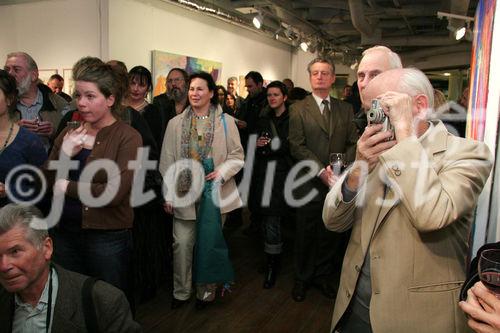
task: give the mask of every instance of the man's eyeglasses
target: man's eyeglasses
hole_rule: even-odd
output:
[[[167,83],[171,84],[172,83],[179,83],[184,81],[184,79],[180,77],[178,78],[169,79],[168,78]]]

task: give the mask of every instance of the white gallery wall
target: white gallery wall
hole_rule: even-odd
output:
[[[38,2],[4,6],[0,6],[0,51],[0,60],[3,66],[7,53],[15,51],[23,51],[29,53],[36,61],[40,69],[57,69],[61,76],[63,68],[71,68],[80,57],[88,55],[100,56],[100,28],[99,1],[91,0],[50,0]]]
[[[0,35],[0,57],[4,57],[8,52],[21,50],[30,53],[35,59],[41,69],[57,69],[61,75],[63,69],[70,68],[80,57],[89,55],[100,57],[104,60],[115,59],[123,60],[129,68],[139,64],[151,69],[151,50],[157,50],[193,56],[222,62],[221,82],[225,81],[229,76],[246,74],[249,70],[257,70],[267,79],[282,79],[289,76],[299,86],[310,89],[306,66],[315,55],[301,51],[245,28],[160,0],[43,0],[15,5],[0,6],[0,28],[4,33]],[[427,60],[417,59],[404,63],[423,69],[435,68],[443,65],[443,59],[449,65],[452,58],[454,65],[468,64],[470,56],[459,54],[445,57],[431,57]],[[348,83],[355,81],[355,72],[348,67],[337,63],[337,74],[349,76]]]
[[[221,21],[204,14],[184,9],[172,4],[161,1],[125,0],[109,0],[109,57],[122,60],[126,63],[129,68],[136,65],[142,65],[151,69],[151,50],[157,50],[202,58],[222,62],[221,83],[231,76],[245,75],[249,70],[257,70],[267,79],[282,79],[289,76],[291,70],[292,54],[289,46],[235,25]]]

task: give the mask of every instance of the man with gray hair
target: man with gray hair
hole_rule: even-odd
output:
[[[383,125],[378,123],[368,126],[358,142],[355,163],[339,178],[326,198],[323,210],[324,223],[331,231],[342,232],[353,229],[343,264],[340,286],[334,309],[332,328],[335,332],[405,332],[448,333],[465,332],[465,318],[458,308],[460,288],[464,278],[469,235],[475,205],[491,170],[491,155],[485,143],[455,137],[448,132],[440,120],[429,121],[428,116],[433,108],[433,89],[425,74],[416,69],[393,69],[380,74],[369,83],[364,92],[364,105],[381,118],[387,117],[393,129],[382,131]]]
[[[304,99],[293,104],[290,109],[289,132],[289,140],[290,152],[293,158],[298,161],[306,161],[315,166],[312,179],[304,167],[300,177],[308,177],[307,181],[299,186],[293,194],[297,199],[312,197],[308,202],[297,208],[295,247],[295,283],[292,293],[292,298],[299,303],[305,299],[307,288],[312,285],[320,289],[324,296],[331,298],[335,298],[341,264],[343,257],[347,235],[339,235],[326,230],[321,218],[321,212],[324,200],[334,175],[330,166],[330,154],[336,153],[345,154],[344,162],[348,163],[354,159],[357,136],[356,130],[352,121],[353,113],[351,105],[330,96],[330,91],[335,79],[335,66],[328,58],[316,58],[309,63],[308,69],[312,93]]]
[[[140,332],[141,328],[132,318],[130,308],[125,296],[120,290],[103,281],[97,281],[82,275],[68,271],[50,262],[53,252],[53,243],[41,219],[34,222],[34,218],[41,218],[41,212],[36,207],[11,204],[7,204],[0,211],[0,333],[15,332],[96,332]]]
[[[47,151],[64,112],[68,107],[68,103],[61,97],[51,91],[51,89],[44,84],[39,82],[38,66],[32,57],[28,54],[24,52],[14,52],[8,54],[5,64],[4,69],[16,79],[18,91],[18,100],[17,107],[19,118],[19,125],[39,135],[42,139]]]
[[[227,78],[227,92],[235,97],[235,102],[236,110],[239,110],[244,99],[238,94],[238,89],[239,85],[238,82],[238,78],[234,76]]]
[[[358,66],[357,73],[357,84],[360,96],[361,102],[363,102],[363,95],[365,88],[372,79],[381,73],[391,69],[403,68],[400,56],[387,47],[378,45],[367,49],[362,54],[362,58]],[[354,121],[359,132],[362,133],[367,125],[366,117],[362,106],[361,110],[354,110],[355,114],[355,118]]]

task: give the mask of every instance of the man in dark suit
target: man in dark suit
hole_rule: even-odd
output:
[[[84,306],[82,290],[87,277],[50,264],[53,248],[52,241],[42,223],[37,222],[34,228],[34,217],[41,217],[40,212],[35,207],[10,204],[0,209],[0,333],[15,332],[89,332],[97,330],[101,332],[142,332],[141,327],[133,320],[129,305],[122,291],[103,281],[97,281],[90,290],[89,298],[91,306]],[[84,315],[84,310],[89,310],[88,314]],[[96,327],[89,327],[93,323]]]
[[[336,284],[333,275],[336,269],[340,272],[343,255],[345,250],[346,236],[327,231],[322,220],[322,208],[324,200],[334,177],[332,170],[329,163],[331,153],[346,153],[346,163],[354,159],[357,136],[353,118],[352,108],[349,104],[333,98],[329,94],[331,87],[335,81],[335,66],[330,60],[323,58],[315,58],[308,66],[312,95],[308,96],[303,100],[297,102],[291,106],[289,130],[289,140],[291,156],[299,162],[307,160],[313,165],[314,176],[295,190],[294,195],[296,199],[304,198],[308,193],[311,198],[297,209],[297,219],[295,245],[295,283],[292,293],[293,300],[300,302],[304,300],[308,286],[312,284],[318,287],[328,298],[335,298]]]

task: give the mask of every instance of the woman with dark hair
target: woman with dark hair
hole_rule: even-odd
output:
[[[234,114],[232,110],[228,108],[227,104],[226,106],[226,101],[228,97],[228,93],[224,86],[218,85],[216,90],[217,92],[218,102],[220,106],[221,106],[224,113],[227,113],[233,116],[234,116]]]
[[[275,284],[280,257],[282,250],[281,223],[284,217],[288,215],[289,208],[286,203],[284,192],[285,181],[292,164],[288,143],[289,117],[287,102],[287,88],[281,81],[273,81],[267,87],[267,98],[268,104],[261,113],[257,125],[259,136],[256,144],[257,148],[253,180],[249,204],[252,213],[259,217],[262,222],[262,229],[264,241],[264,251],[267,257],[267,269],[263,287],[267,289],[272,288]],[[266,176],[267,168],[270,163],[276,163],[275,171],[273,177]],[[266,186],[265,181],[272,181],[272,187]],[[269,193],[264,192],[269,189]]]
[[[134,208],[134,225],[133,229],[134,243],[134,274],[135,288],[139,295],[139,301],[144,302],[152,298],[156,293],[158,285],[165,281],[167,270],[165,265],[170,257],[168,249],[170,237],[165,236],[169,234],[165,221],[168,217],[163,210],[163,197],[161,191],[161,176],[156,168],[155,170],[148,170],[146,174],[144,192],[151,190],[155,192],[154,200]],[[131,126],[137,129],[143,138],[144,147],[150,147],[149,159],[157,161],[159,157],[159,149],[161,142],[159,127],[154,123],[158,120],[150,116],[158,113],[157,108],[146,100],[148,94],[152,87],[152,77],[150,71],[142,66],[135,66],[128,72],[127,79],[128,84],[125,104],[127,106],[124,112],[129,114]],[[135,123],[145,123],[140,129],[136,128]],[[151,129],[157,129],[155,134]],[[151,137],[155,143],[150,141]]]
[[[227,109],[227,113],[234,117],[235,116],[237,111],[236,104],[236,98],[233,94],[229,93],[228,92],[226,99],[225,105]]]
[[[146,99],[152,87],[152,77],[150,71],[146,68],[142,66],[134,66],[128,73],[129,86],[127,98],[125,103],[137,111],[143,113],[147,108],[152,106]]]
[[[35,183],[26,180],[22,181],[18,184],[17,180],[21,180],[20,176],[32,173],[26,169],[24,171],[15,173],[9,180],[8,185],[6,182],[10,171],[23,165],[32,166],[37,168],[42,166],[47,158],[47,154],[39,136],[23,128],[18,126],[15,120],[16,116],[17,92],[16,83],[15,79],[4,70],[0,70],[0,207],[2,207],[11,201],[7,197],[7,186],[11,196],[19,200],[26,200],[33,199],[33,195],[26,197],[25,195],[30,191],[34,189]]]
[[[192,292],[192,271],[195,279],[197,299],[196,306],[199,310],[214,300],[217,284],[226,284],[233,281],[234,275],[222,231],[222,225],[226,214],[242,205],[233,176],[242,168],[244,155],[234,118],[224,113],[219,105],[215,82],[209,73],[202,72],[193,74],[190,78],[188,96],[190,104],[183,112],[172,119],[168,124],[160,158],[160,171],[165,177],[164,181],[167,186],[165,212],[174,215],[173,224],[173,251],[174,285],[172,308],[177,308],[188,301]],[[199,196],[195,192],[200,186],[200,182],[205,184]],[[195,250],[193,266],[193,247]],[[187,161],[187,168],[182,166]]]
[[[132,303],[132,298],[129,283],[132,243],[131,231],[134,215],[130,202],[133,178],[133,171],[128,166],[129,161],[136,159],[138,148],[142,146],[142,141],[138,132],[120,119],[123,86],[117,74],[110,66],[98,61],[85,64],[78,61],[73,70],[75,84],[75,97],[80,118],[80,126],[75,129],[68,126],[60,134],[55,141],[49,160],[58,160],[64,156],[78,163],[78,169],[70,171],[68,178],[55,180],[55,173],[51,170],[46,171],[50,183],[54,183],[54,192],[65,195],[64,207],[59,224],[52,231],[55,248],[54,261],[67,269],[102,279],[123,290]],[[95,160],[100,166],[105,162],[114,165],[105,172],[101,169],[92,175],[84,172],[90,164],[96,165]],[[92,204],[91,198],[103,196],[108,200],[106,204]],[[83,188],[92,193],[87,196],[81,194]]]
[[[225,105],[225,101],[227,97],[227,92],[225,88],[221,85],[217,85],[217,92],[218,102],[223,108]]]

